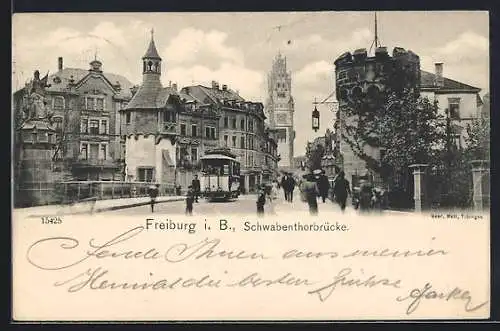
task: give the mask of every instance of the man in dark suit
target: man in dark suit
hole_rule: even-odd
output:
[[[199,203],[198,198],[200,194],[200,180],[198,179],[198,175],[194,175],[194,179],[192,181],[192,188],[194,196],[195,202]]]

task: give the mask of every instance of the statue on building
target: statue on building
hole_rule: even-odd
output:
[[[22,109],[22,118],[25,120],[45,120],[50,121],[52,113],[50,109],[47,105],[45,98],[45,88],[51,86],[47,84],[48,78],[48,73],[44,77],[40,79],[40,74],[37,69],[34,73],[34,77],[26,86],[26,94],[24,100],[24,106]]]

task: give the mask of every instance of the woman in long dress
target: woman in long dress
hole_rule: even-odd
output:
[[[269,204],[269,210],[270,214],[276,214],[275,207],[275,203],[277,199],[279,190],[278,188],[278,184],[276,180],[274,180],[269,186],[268,200]]]

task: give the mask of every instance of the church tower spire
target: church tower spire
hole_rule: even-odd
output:
[[[158,53],[154,40],[154,31],[152,28],[151,33],[151,39],[149,45],[145,54],[142,58],[143,62],[143,71],[144,79],[148,78],[146,75],[161,76],[161,62],[162,60]]]
[[[287,71],[287,64],[286,57],[279,51],[272,64],[271,70],[268,75],[268,97],[266,105],[266,114],[269,126],[276,131],[278,153],[281,159],[277,165],[282,169],[289,169],[293,166],[295,129],[294,128],[294,101],[292,95],[291,72]]]

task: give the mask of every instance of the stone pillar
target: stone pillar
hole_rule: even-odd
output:
[[[472,169],[473,191],[473,199],[474,209],[478,211],[483,210],[483,206],[484,196],[486,192],[483,192],[483,178],[485,175],[489,175],[489,162],[486,160],[475,160],[470,162]]]
[[[413,170],[414,182],[414,196],[415,212],[421,212],[424,203],[426,199],[425,194],[425,178],[426,168],[429,166],[426,164],[413,164],[408,167]]]
[[[249,174],[245,174],[244,177],[244,185],[245,193],[248,194],[249,192]]]

